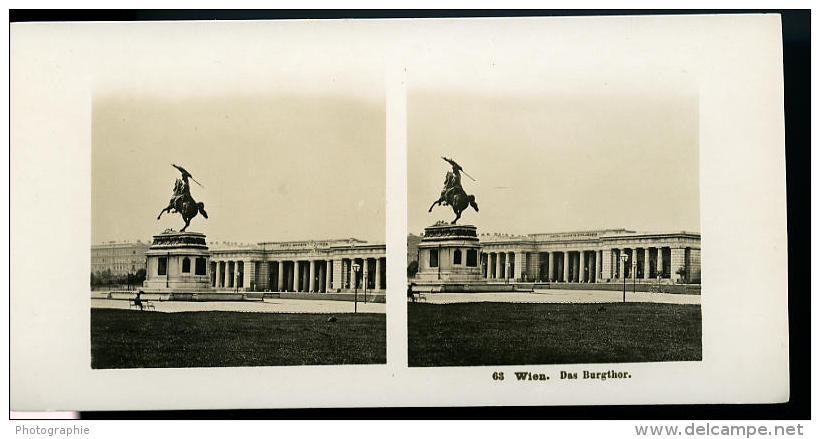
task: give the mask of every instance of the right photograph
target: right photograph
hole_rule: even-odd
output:
[[[407,239],[408,361],[410,367],[698,361],[702,360],[698,99],[697,90],[643,93],[609,87],[606,93],[537,93],[446,90],[414,85],[410,79],[407,90],[408,234]]]

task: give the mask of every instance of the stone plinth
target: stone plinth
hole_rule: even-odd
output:
[[[146,254],[147,261],[146,278],[143,287],[146,292],[192,292],[207,291],[211,289],[209,260],[210,256],[204,234],[196,232],[176,232],[172,230],[167,230],[162,233],[153,237],[153,242]]]
[[[481,275],[480,254],[480,245],[475,226],[471,225],[454,225],[447,223],[438,223],[425,229],[424,236],[419,243],[419,270],[414,281],[425,283],[468,283],[484,281]]]

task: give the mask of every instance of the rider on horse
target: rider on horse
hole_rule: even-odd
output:
[[[181,211],[181,204],[187,197],[191,197],[190,190],[190,184],[188,180],[192,176],[188,171],[181,167],[174,164],[171,164],[181,172],[181,178],[176,179],[173,191],[173,196],[169,204],[175,207],[175,210]]]
[[[451,164],[453,170],[447,172],[444,183],[444,187],[441,192],[441,199],[443,199],[445,204],[450,204],[450,201],[457,191],[463,191],[461,183],[461,172],[463,169],[460,165],[453,160],[445,157],[441,157],[446,161]]]
[[[174,211],[180,213],[186,225],[179,231],[184,232],[189,225],[192,218],[199,214],[208,219],[208,215],[204,209],[204,203],[195,201],[190,192],[190,186],[189,179],[196,182],[192,175],[182,167],[172,164],[177,169],[181,172],[181,177],[176,180],[174,186],[173,195],[167,207],[161,210],[156,220],[160,220],[162,213]]]
[[[473,207],[477,211],[479,210],[474,196],[466,194],[461,184],[461,173],[464,172],[468,177],[472,178],[463,169],[460,165],[450,158],[441,157],[452,166],[452,171],[448,171],[445,179],[444,186],[438,200],[434,201],[427,212],[432,212],[433,207],[437,205],[450,205],[457,217],[450,223],[455,224],[460,217],[462,212],[469,206]]]

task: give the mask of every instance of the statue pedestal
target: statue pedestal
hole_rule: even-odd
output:
[[[424,236],[419,244],[419,270],[414,280],[427,284],[470,283],[483,281],[481,273],[480,245],[475,226],[469,225],[454,225],[447,223],[439,223],[425,228]]]
[[[211,291],[211,277],[209,260],[210,256],[204,234],[196,232],[176,232],[172,230],[168,230],[153,237],[153,242],[146,254],[147,259],[146,278],[143,287],[146,292],[188,292]]]

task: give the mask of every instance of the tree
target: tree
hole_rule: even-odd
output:
[[[418,261],[411,261],[408,265],[407,270],[407,274],[408,278],[413,277],[415,276],[418,271]]]
[[[142,269],[137,270],[136,274],[135,275],[135,283],[137,284],[141,284],[145,281],[146,277],[146,270],[141,268]]]
[[[676,270],[676,274],[678,274],[682,283],[686,283],[687,281],[686,277],[687,273],[685,266],[681,266]]]

